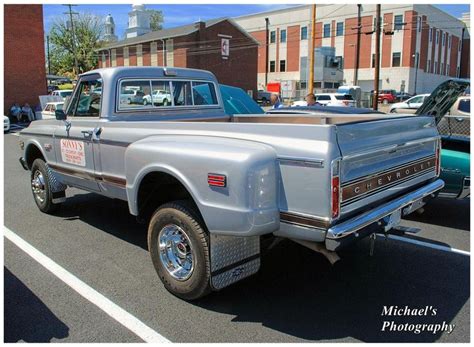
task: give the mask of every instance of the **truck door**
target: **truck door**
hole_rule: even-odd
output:
[[[94,146],[93,142],[100,133],[99,122],[101,102],[101,94],[97,88],[101,88],[102,82],[100,75],[95,74],[82,77],[79,81],[69,104],[66,109],[67,120],[63,121],[61,125],[56,129],[54,143],[57,161],[55,169],[63,178],[65,182],[71,185],[88,190],[99,191],[94,161]]]

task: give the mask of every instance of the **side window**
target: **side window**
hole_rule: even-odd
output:
[[[206,82],[192,82],[193,92],[194,105],[217,105],[217,99],[213,84]]]
[[[102,84],[102,81],[99,77],[98,79],[82,80],[79,85],[76,93],[73,100],[71,102],[71,106],[68,110],[68,116],[77,117],[99,117],[100,113],[101,95],[94,92],[95,88],[101,88]]]
[[[151,92],[151,80],[125,80],[120,83],[119,102],[119,110],[136,109],[151,108],[152,106],[151,98],[149,97]]]
[[[172,104],[172,99],[170,89],[170,81],[152,81],[152,95],[148,94],[144,96],[145,103],[151,103],[154,107],[171,106]]]
[[[174,101],[174,105],[177,106],[183,106],[192,105],[191,84],[190,82],[180,81],[173,81],[172,84],[172,94]]]
[[[319,95],[318,97],[317,95],[317,100],[321,100],[325,101],[327,100],[331,100],[330,96],[328,95]]]

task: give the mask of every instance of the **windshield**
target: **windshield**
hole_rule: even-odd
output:
[[[225,85],[219,85],[220,90],[223,101],[226,114],[230,115],[239,114],[263,114],[264,112],[252,98],[242,90],[242,89]]]

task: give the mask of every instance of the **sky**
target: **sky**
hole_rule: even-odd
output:
[[[227,5],[203,4],[204,5],[176,4],[178,5],[166,4],[156,5],[147,3],[146,8],[160,10],[164,13],[164,27],[168,28],[193,23],[199,20],[205,20],[222,17],[233,17],[248,14],[295,6],[295,4],[288,5],[267,3],[260,5],[237,4]],[[81,4],[73,7],[73,10],[77,12],[92,13],[104,17],[109,13],[113,16],[116,26],[116,33],[119,37],[119,39],[123,38],[124,33],[128,23],[128,14],[131,10],[131,5],[122,4],[118,5],[106,4],[108,5],[97,5]],[[43,9],[45,33],[48,33],[55,20],[66,12],[67,6],[59,5],[44,4]],[[470,8],[468,4],[462,4],[444,5],[438,4],[434,6],[458,18],[459,18],[463,12],[469,12]]]

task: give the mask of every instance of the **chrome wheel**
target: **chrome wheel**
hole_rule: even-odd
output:
[[[180,227],[174,224],[168,224],[161,229],[158,236],[160,259],[161,262],[164,267],[172,277],[180,281],[184,281],[190,277],[194,268],[194,260],[195,258],[194,253],[191,247],[191,243],[188,237]]]
[[[31,184],[32,189],[35,199],[37,199],[40,203],[44,203],[46,199],[46,193],[45,182],[43,174],[38,170],[36,170],[32,179]]]

